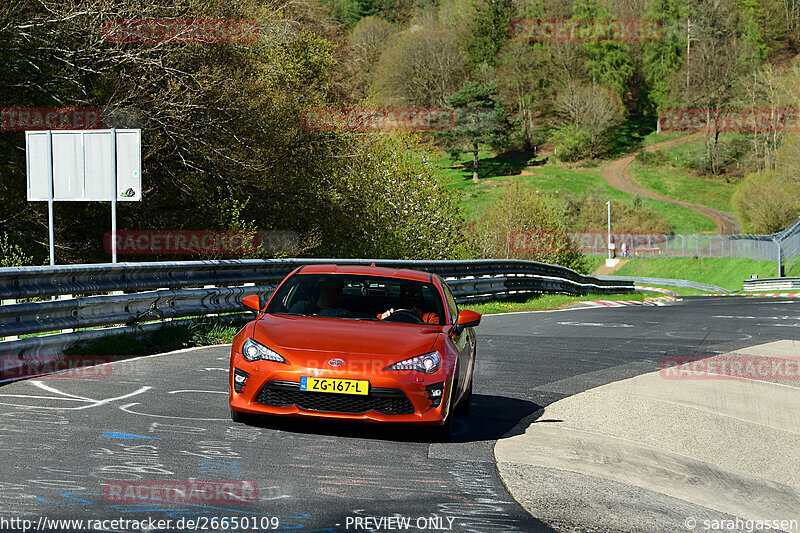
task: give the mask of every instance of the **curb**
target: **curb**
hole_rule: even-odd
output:
[[[663,296],[661,297],[648,298],[643,301],[635,301],[621,300],[617,301],[607,300],[596,300],[583,302],[584,306],[588,308],[605,307],[610,307],[643,306],[663,306],[671,302],[678,301],[678,299],[673,296]]]

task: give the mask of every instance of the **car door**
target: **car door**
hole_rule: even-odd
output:
[[[456,322],[459,310],[454,297],[449,287],[442,281],[446,302],[451,318],[451,326],[449,334],[450,338],[458,352],[457,378],[458,384],[458,396],[455,401],[459,399],[461,394],[465,391],[468,376],[471,369],[471,358],[474,344],[467,329],[460,330],[454,327]]]

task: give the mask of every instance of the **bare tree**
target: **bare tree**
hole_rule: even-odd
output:
[[[374,85],[379,103],[390,105],[412,105],[428,107],[446,106],[449,96],[458,90],[466,74],[465,70],[466,58],[456,45],[455,39],[450,32],[432,25],[415,25],[400,34],[381,56],[376,68]]]
[[[734,101],[740,88],[743,66],[740,59],[743,48],[737,37],[740,23],[738,11],[730,0],[706,0],[696,5],[691,23],[700,37],[696,40],[691,40],[690,56],[684,66],[687,80],[686,95],[688,106],[701,109],[706,113],[706,156],[710,171],[714,174],[719,173],[719,136],[722,131],[722,126],[728,118],[727,110]]]
[[[624,119],[624,109],[618,95],[612,90],[597,84],[590,84],[568,83],[558,95],[556,101],[557,124],[561,127],[574,126],[586,132],[589,138],[586,148],[587,155],[594,156],[602,152],[609,135]]]

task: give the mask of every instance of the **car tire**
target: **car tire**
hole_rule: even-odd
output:
[[[456,407],[454,412],[455,416],[467,416],[470,414],[472,391],[473,386],[472,375],[471,377],[467,389],[457,407]]]
[[[449,442],[452,436],[454,413],[450,413],[447,418],[444,424],[440,426],[436,426],[431,429],[431,435],[434,442]]]

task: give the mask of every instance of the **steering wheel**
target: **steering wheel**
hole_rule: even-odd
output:
[[[404,316],[409,316],[414,319],[419,323],[425,322],[424,321],[421,316],[411,309],[400,308],[395,310],[384,320],[391,321],[395,321],[409,323],[413,323],[408,321],[401,318]],[[396,316],[399,315],[400,320],[395,320],[392,318]]]

